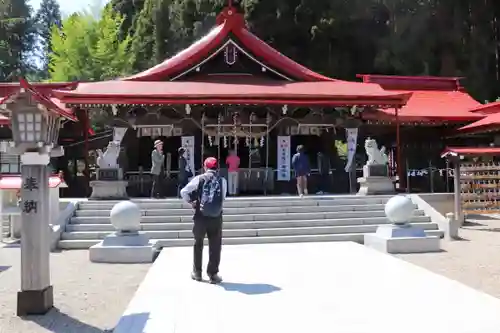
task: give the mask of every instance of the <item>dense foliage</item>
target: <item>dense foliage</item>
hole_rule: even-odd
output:
[[[49,71],[50,55],[53,51],[51,37],[53,27],[61,27],[61,15],[59,3],[55,0],[42,0],[40,7],[36,14],[34,21],[38,37],[37,56],[41,63],[40,66],[40,76],[45,79],[49,77]]]
[[[27,75],[33,67],[29,59],[29,57],[34,49],[35,39],[34,33],[31,7],[27,5],[26,1],[20,0],[2,0],[0,3],[0,81],[8,81],[17,79],[20,75]]]
[[[471,1],[457,0],[239,0],[251,31],[286,55],[320,73],[339,78],[353,80],[358,73],[380,73],[387,74],[465,76],[467,89],[479,100],[492,100],[500,95],[500,2],[496,0]],[[32,66],[32,54],[38,39],[42,47],[40,71],[45,71],[47,66],[51,69],[50,80],[100,80],[143,70],[174,54],[208,32],[215,22],[215,17],[228,0],[112,0],[99,18],[80,13],[64,20],[61,29],[52,31],[52,40],[47,40],[46,26],[59,24],[53,0],[44,0],[38,15],[34,15],[25,0],[3,0],[0,5],[0,80],[12,80],[19,74],[28,72]],[[32,29],[44,17],[44,29]],[[38,38],[34,38],[34,30],[38,31]]]
[[[500,57],[500,2],[492,0],[475,1],[453,0],[286,0],[241,0],[240,6],[246,17],[251,30],[257,35],[291,58],[321,73],[338,78],[353,80],[358,73],[380,73],[387,74],[465,76],[467,88],[479,99],[492,99],[499,95]],[[178,51],[207,32],[214,23],[216,15],[227,1],[223,0],[111,0],[111,6],[126,17],[122,29],[122,34],[131,33],[135,46],[135,54],[134,71],[142,70]]]
[[[50,56],[50,76],[53,81],[88,81],[112,79],[131,71],[132,58],[129,53],[130,37],[119,40],[119,30],[123,20],[122,16],[107,7],[99,18],[83,13],[76,13],[63,20],[61,28],[54,26],[52,30],[51,40],[52,52]]]

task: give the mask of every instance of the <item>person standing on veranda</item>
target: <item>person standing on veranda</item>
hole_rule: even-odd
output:
[[[193,249],[193,269],[191,275],[192,280],[202,281],[202,258],[205,236],[207,236],[209,245],[209,260],[207,268],[207,274],[211,284],[217,284],[223,281],[219,274],[219,268],[222,244],[223,206],[228,187],[226,179],[219,176],[218,169],[218,161],[213,157],[209,157],[204,162],[204,173],[200,175],[193,177],[185,187],[181,189],[180,194],[182,199],[193,207],[194,211],[193,220],[194,224],[193,231],[195,242]]]
[[[226,164],[228,168],[228,191],[230,195],[237,195],[238,191],[239,179],[239,171],[240,159],[237,155],[235,150],[230,150],[229,155],[226,159]]]
[[[304,195],[308,195],[308,191],[307,178],[310,173],[310,165],[308,157],[305,153],[304,147],[300,144],[297,148],[297,153],[293,156],[291,164],[294,171],[297,182],[297,190],[300,197]]]
[[[152,188],[151,195],[152,198],[160,198],[163,194],[163,187],[162,189],[164,174],[164,170],[165,156],[163,152],[163,142],[160,140],[156,140],[154,143],[154,149],[151,154],[152,167],[151,168],[151,174],[153,178]]]

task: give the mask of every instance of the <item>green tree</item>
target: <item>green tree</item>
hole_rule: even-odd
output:
[[[131,39],[127,37],[120,41],[119,30],[124,18],[106,6],[99,18],[86,14],[73,14],[62,22],[61,28],[53,27],[51,36],[52,52],[50,56],[50,77],[52,81],[95,81],[111,79],[130,73],[131,69],[132,59],[128,51]]]
[[[134,37],[131,46],[131,52],[134,57],[134,62],[133,66],[135,71],[139,71],[144,70],[155,65],[154,53],[155,47],[155,26],[154,15],[158,1],[156,0],[146,0],[143,8],[135,21],[133,32],[134,30]]]
[[[61,16],[59,3],[55,0],[42,0],[40,7],[35,16],[35,22],[37,29],[39,48],[38,56],[42,63],[41,69],[42,71],[42,75],[45,79],[49,77],[49,56],[52,51],[51,36],[53,26],[60,28],[61,26]]]
[[[31,69],[31,65],[30,57],[34,47],[34,35],[33,22],[31,16],[31,8],[25,0],[4,0],[0,2],[0,81],[9,81],[16,80],[19,76],[26,75]]]

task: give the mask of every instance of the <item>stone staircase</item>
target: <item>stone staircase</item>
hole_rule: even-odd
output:
[[[290,197],[230,198],[225,202],[224,217],[224,244],[282,243],[287,242],[335,241],[353,241],[362,243],[364,234],[375,232],[379,225],[389,223],[384,213],[384,205],[391,196],[312,196],[304,198]],[[192,244],[192,208],[178,199],[153,200],[149,199],[132,200],[139,205],[143,212],[142,231],[153,240],[157,241],[160,247],[187,246]],[[117,201],[82,201],[61,237],[59,247],[63,249],[86,249],[95,244],[114,231],[109,218],[110,210]],[[425,229],[428,234],[442,236],[441,232],[436,224],[420,210],[416,210],[411,222]]]
[[[8,215],[2,215],[0,219],[0,229],[1,235],[0,239],[7,239],[7,238],[11,237],[10,232],[10,220]]]

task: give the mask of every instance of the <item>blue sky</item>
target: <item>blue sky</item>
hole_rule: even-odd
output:
[[[102,5],[109,0],[56,0],[59,2],[63,16],[71,14],[71,13],[89,9],[98,5]],[[41,0],[28,0],[35,10],[40,6]]]

